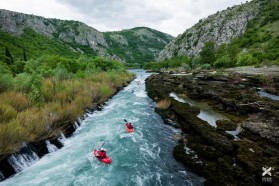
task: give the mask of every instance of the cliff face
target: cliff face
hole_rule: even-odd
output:
[[[43,17],[14,12],[6,10],[0,10],[0,30],[16,37],[22,37],[27,29],[31,29],[36,32],[56,41],[58,41],[62,44],[67,46],[74,52],[82,54],[88,54],[92,53],[101,56],[121,60],[121,61],[142,63],[148,61],[153,61],[166,44],[170,42],[173,38],[172,36],[146,27],[141,27],[115,32],[109,32],[103,33],[83,23],[76,21],[70,21],[54,19],[48,19]]]
[[[197,24],[190,28],[186,30],[183,34],[179,35],[176,39],[170,42],[160,53],[157,59],[159,62],[165,59],[169,59],[175,56],[180,56],[184,55],[193,56],[198,54],[203,46],[205,42],[212,41],[218,46],[223,43],[229,43],[232,39],[241,35],[246,31],[246,28],[249,22],[258,15],[260,6],[258,1],[252,1],[247,3],[229,8],[226,10],[221,11],[204,19],[200,20]]]
[[[22,35],[25,29],[30,28],[36,32],[51,38],[56,38],[66,43],[75,43],[84,46],[89,46],[95,51],[100,55],[104,49],[108,47],[107,43],[104,37],[103,33],[100,32],[91,27],[88,26],[80,22],[74,21],[67,21],[55,19],[47,19],[42,17],[14,12],[5,10],[0,10],[0,30],[13,34],[18,35]],[[80,51],[80,48],[74,48],[75,51]]]

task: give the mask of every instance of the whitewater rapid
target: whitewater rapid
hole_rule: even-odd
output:
[[[84,120],[72,137],[62,140],[65,146],[61,149],[57,150],[52,146],[52,152],[41,159],[15,176],[0,183],[0,186],[50,186],[54,185],[65,186],[86,186],[124,186],[128,185],[135,186],[154,186],[158,185],[166,186],[171,185],[175,186],[190,185],[202,185],[203,179],[186,170],[184,166],[174,160],[172,154],[172,150],[176,143],[174,137],[178,131],[164,124],[159,115],[154,111],[155,105],[153,101],[147,96],[145,89],[145,79],[150,75],[141,70],[134,70],[137,76],[137,78],[105,104],[103,111],[96,111]],[[99,148],[104,141],[108,156],[114,161],[109,165],[103,164],[91,155],[94,148]],[[125,125],[124,118],[133,123],[136,128],[134,133],[127,133],[125,129]]]

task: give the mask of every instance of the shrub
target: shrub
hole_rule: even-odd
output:
[[[237,61],[236,65],[239,66],[246,66],[256,64],[258,64],[258,60],[252,56],[252,54],[246,52],[242,52],[238,54],[237,57]]]
[[[9,66],[5,63],[0,61],[0,74],[11,74],[12,72]]]
[[[31,75],[30,75],[26,73],[20,73],[22,74],[18,74],[14,79],[14,81],[15,89],[22,92],[27,92],[31,91],[31,79],[32,79]]]
[[[24,72],[31,73],[38,70],[41,65],[38,60],[36,60],[30,59],[32,60],[28,60],[25,64],[24,68]]]
[[[215,61],[214,63],[214,67],[218,68],[222,68],[222,67],[226,68],[229,67],[233,67],[234,65],[232,61],[231,60],[229,55],[225,55],[223,56],[222,56]]]
[[[13,89],[14,85],[14,80],[11,74],[0,74],[0,92],[1,92]]]
[[[190,71],[191,69],[190,65],[185,63],[184,64],[183,62],[182,67],[185,71]]]
[[[63,64],[59,63],[58,67],[54,70],[54,76],[59,80],[65,80],[69,78],[68,72],[66,68],[65,68]]]
[[[117,70],[124,69],[124,67],[120,62],[113,60],[104,59],[102,58],[98,57],[93,60],[93,63],[96,69],[101,69],[99,70],[104,71],[113,70],[111,69]]]
[[[192,69],[193,68],[198,67],[201,63],[201,58],[199,56],[195,56],[191,62]]]
[[[203,64],[199,66],[201,67],[199,68],[204,69],[211,69],[213,67],[209,64]]]

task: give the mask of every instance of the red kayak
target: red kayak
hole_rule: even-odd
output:
[[[134,128],[132,124],[130,123],[126,123],[126,128],[127,132],[131,133],[132,132],[134,131]]]
[[[109,164],[113,161],[107,156],[103,157],[105,158],[100,158],[96,156],[98,151],[99,150],[94,149],[94,156],[100,161],[107,164]]]
[[[134,131],[134,128],[130,128],[126,127],[127,132],[131,133],[132,132]]]

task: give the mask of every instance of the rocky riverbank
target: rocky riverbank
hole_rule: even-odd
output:
[[[273,96],[279,95],[279,80],[278,75],[274,74],[265,75],[261,74],[238,73],[231,71],[225,72],[201,72],[188,75],[172,75],[168,73],[163,73],[150,76],[146,82],[146,86],[148,94],[152,99],[158,103],[162,100],[169,100],[170,104],[167,109],[156,108],[156,112],[160,114],[166,123],[176,127],[180,127],[183,132],[173,152],[174,157],[195,172],[206,178],[205,185],[260,185],[264,184],[279,185],[279,101],[274,100],[261,96],[260,92],[270,93],[274,94]],[[195,102],[203,102],[215,112],[224,116],[225,119],[220,119],[213,124],[202,117],[203,107],[192,104]],[[264,169],[271,168],[271,175],[267,174],[263,175]]]

